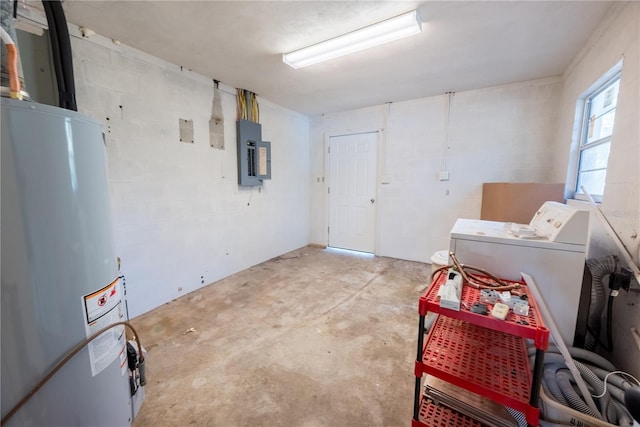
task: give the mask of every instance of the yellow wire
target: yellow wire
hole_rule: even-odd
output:
[[[237,99],[236,97],[237,103],[237,118],[239,121],[242,117],[241,116],[241,93],[240,89],[237,89]]]
[[[246,102],[245,91],[241,88],[237,89],[237,113],[238,119],[242,119],[246,120],[247,118],[246,107]]]
[[[247,90],[245,90],[244,97],[244,115],[246,120],[251,120],[249,108],[249,105],[251,97],[251,92]]]
[[[255,93],[251,93],[251,109],[252,119],[254,122],[259,123],[259,106],[257,101],[257,97]]]
[[[259,123],[259,115],[260,117],[259,106],[256,94],[247,90],[237,88],[237,114],[238,120],[249,120],[254,122]]]
[[[247,112],[247,104],[246,93],[247,92],[243,91],[242,100],[242,116],[244,120],[248,119]]]

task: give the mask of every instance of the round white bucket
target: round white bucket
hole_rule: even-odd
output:
[[[431,258],[431,271],[432,273],[439,268],[444,266],[449,265],[449,250],[442,250],[435,252]]]

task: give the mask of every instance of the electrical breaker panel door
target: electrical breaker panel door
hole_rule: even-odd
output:
[[[257,152],[256,161],[257,165],[256,170],[257,177],[262,180],[265,179],[271,179],[271,143],[267,141],[260,141],[257,145]]]

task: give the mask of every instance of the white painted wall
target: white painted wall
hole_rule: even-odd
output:
[[[566,179],[569,186],[573,184],[573,174],[567,171],[578,146],[577,134],[574,130],[577,100],[586,91],[606,72],[624,57],[613,138],[611,146],[605,191],[601,208],[626,246],[630,249],[635,261],[639,263],[640,239],[640,150],[640,2],[619,3],[605,18],[565,73],[558,120],[558,128],[553,151],[554,167],[554,179],[562,181]],[[614,342],[616,346],[612,359],[621,368],[640,376],[640,352],[630,334],[630,327],[640,328],[640,293],[630,294],[623,293],[616,300],[614,306]],[[591,214],[591,236],[588,251],[589,258],[620,253],[597,217]]]
[[[446,95],[308,118],[260,99],[264,139],[272,141],[273,177],[261,191],[241,189],[236,185],[235,134],[235,96],[229,93],[223,95],[226,151],[217,151],[208,147],[207,124],[211,109],[212,85],[208,79],[124,46],[115,46],[102,37],[72,39],[80,110],[108,123],[107,143],[117,255],[122,257],[129,293],[131,314],[135,316],[180,295],[262,261],[308,243],[327,244],[327,177],[325,173],[325,142],[328,135],[382,129],[378,176],[389,175],[390,184],[378,184],[378,255],[428,262],[434,251],[448,248],[448,232],[457,217],[479,218],[482,182],[511,181],[565,182],[571,150],[576,98],[624,54],[625,59],[611,159],[603,207],[625,242],[638,258],[638,238],[631,237],[640,229],[639,141],[640,3],[628,3],[615,8],[578,55],[562,79],[549,79],[457,93],[453,99],[449,146],[445,140]],[[628,334],[629,326],[640,326],[638,295],[616,300],[616,356],[619,366],[639,375],[638,355]],[[615,250],[609,238],[594,224],[589,255],[598,256]],[[194,119],[196,144],[178,143],[178,118]],[[436,176],[445,159],[451,180],[442,183]]]
[[[447,95],[382,105],[359,110],[311,117],[311,243],[327,244],[327,176],[323,183],[325,154],[324,145],[327,135],[363,130],[385,129],[386,142],[381,142],[379,176],[388,175],[391,183],[378,185],[377,203],[379,220],[377,255],[428,262],[435,251],[448,248],[449,232],[457,217],[480,218],[482,182],[548,182],[551,171],[548,154],[553,142],[561,82],[559,78],[542,80],[456,93],[451,106],[449,146],[445,141]],[[444,155],[451,180],[442,182],[438,180],[438,173],[443,163]]]
[[[235,90],[221,85],[224,116],[225,150],[216,150],[209,146],[208,123],[212,111],[213,81],[123,45],[116,46],[103,37],[77,38],[78,30],[74,28],[72,42],[79,111],[105,122],[108,164],[116,255],[122,258],[122,271],[126,276],[130,316],[136,316],[188,292],[261,262],[309,243],[309,119],[259,98],[263,138],[272,142],[272,179],[261,188],[241,188],[237,186]],[[195,144],[179,143],[178,124],[179,118],[194,120]]]

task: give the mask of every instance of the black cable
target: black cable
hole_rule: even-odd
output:
[[[60,51],[63,76],[65,83],[65,91],[64,95],[66,99],[66,108],[77,112],[73,63],[71,46],[69,33],[65,15],[60,0],[49,0],[57,28],[58,42]]]
[[[606,351],[611,353],[613,350],[612,327],[613,307],[613,303],[615,296],[609,295],[607,307],[607,345],[605,348]]]
[[[613,294],[614,290],[612,288],[612,280],[614,288],[616,286],[615,281],[615,272],[619,271],[619,262],[617,257],[614,257],[615,264],[615,268],[614,273],[609,275],[609,294],[607,306],[607,346],[603,346],[607,352],[611,353],[613,350],[612,326],[613,320],[613,304],[615,296],[617,296],[617,287],[615,294]]]
[[[613,305],[614,299],[617,294],[617,289],[615,283],[615,274],[618,270],[618,258],[614,258],[615,262],[615,266],[614,271],[609,274],[609,295],[607,303],[607,311],[606,320],[607,326],[606,335],[607,343],[606,345],[601,342],[598,335],[598,342],[607,352],[611,353],[613,350],[612,325],[613,315]],[[616,294],[612,295],[615,289]]]
[[[54,70],[56,75],[56,80],[58,87],[59,107],[77,111],[76,97],[71,48],[67,24],[63,9],[59,0],[42,0],[49,28],[49,33]]]
[[[609,350],[609,346],[607,344],[603,343],[599,336],[593,330],[590,326],[587,326],[587,330],[592,336],[596,338],[596,344],[600,346],[604,349],[609,352],[611,352],[613,346],[611,342],[611,350]],[[594,349],[588,351],[595,351],[595,346]]]
[[[62,95],[66,92],[66,88],[65,81],[63,77],[63,70],[60,50],[58,42],[58,37],[57,26],[54,17],[50,1],[43,0],[42,3],[47,18],[53,66],[58,90],[58,105],[62,108],[66,108],[66,97]]]

